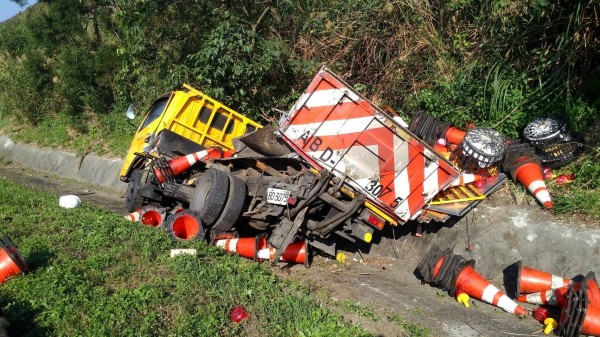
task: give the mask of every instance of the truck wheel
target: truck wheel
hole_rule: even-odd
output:
[[[216,169],[210,168],[203,173],[198,181],[194,191],[194,194],[190,203],[190,209],[197,211],[202,223],[206,226],[212,226],[220,215],[226,202],[229,188],[229,179],[226,173]]]
[[[135,169],[132,173],[127,187],[126,194],[126,207],[128,212],[134,212],[138,210],[143,206],[144,198],[138,194],[138,190],[141,184],[142,179],[144,174],[143,170]]]
[[[227,174],[229,178],[229,191],[227,200],[220,216],[216,221],[212,228],[213,230],[222,231],[226,231],[230,230],[238,219],[243,207],[245,200],[247,187],[245,182],[241,179],[231,174]]]

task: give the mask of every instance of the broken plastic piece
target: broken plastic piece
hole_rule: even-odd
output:
[[[233,322],[238,323],[246,319],[250,316],[248,312],[241,306],[237,306],[231,311],[230,316],[230,318]]]
[[[64,195],[59,198],[59,205],[60,207],[68,209],[75,208],[81,205],[81,201],[79,197],[75,195]]]

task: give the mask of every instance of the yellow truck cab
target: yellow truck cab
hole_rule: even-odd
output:
[[[257,130],[261,125],[237,112],[187,84],[183,84],[184,89],[173,91],[156,99],[149,109],[143,121],[134,136],[120,172],[120,180],[129,183],[127,194],[127,207],[131,212],[141,206],[141,201],[137,195],[137,191],[144,177],[143,169],[147,167],[150,159],[160,154],[174,156],[185,155],[189,153],[216,146],[224,150],[233,150],[233,139],[242,135]]]

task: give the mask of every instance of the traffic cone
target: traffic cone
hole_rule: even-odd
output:
[[[419,264],[417,270],[425,282],[430,282],[448,291],[451,296],[456,296],[458,301],[468,307],[469,295],[500,308],[510,313],[520,316],[527,316],[527,311],[512,300],[473,269],[474,260],[465,260],[462,256],[453,254],[450,248],[442,251],[434,245]]]
[[[526,187],[543,206],[545,208],[549,209],[553,207],[553,203],[545,184],[541,166],[536,162],[529,161],[516,168],[514,175],[514,179]],[[529,159],[528,157],[521,157],[514,162],[518,164],[519,161],[523,162]]]
[[[527,294],[523,294],[517,297],[517,301],[524,303],[536,304],[541,305],[558,306],[562,306],[566,303],[568,290],[568,286],[565,287]]]
[[[205,230],[201,223],[197,212],[190,210],[186,210],[171,215],[167,218],[166,225],[171,234],[175,239],[184,240],[186,241],[200,239],[204,238]]]
[[[2,283],[9,278],[16,275],[27,272],[26,262],[16,246],[12,242],[8,236],[4,235],[4,240],[0,240],[0,283]]]
[[[145,225],[152,227],[161,227],[165,219],[166,215],[166,211],[164,208],[148,205],[150,206],[145,206],[141,209],[140,216],[140,221]]]
[[[258,255],[259,251],[267,246],[267,239],[263,236],[257,236],[259,237],[243,238],[230,238],[218,239],[213,241],[213,245],[217,247],[223,248],[226,252],[231,253],[236,253],[241,256],[254,260],[256,260]]]
[[[288,246],[281,255],[279,259],[282,262],[297,263],[304,264],[307,268],[309,262],[308,253],[306,241],[299,241],[289,244]],[[258,251],[257,255],[257,259],[273,261],[275,257],[276,250],[273,246],[268,246]]]
[[[589,297],[589,292],[586,284],[582,284],[579,290],[570,289],[567,298],[567,302],[562,308],[560,317],[558,334],[562,336],[578,336],[583,335],[596,336],[600,336],[600,306],[592,303]]]
[[[162,184],[166,179],[162,171],[166,169],[171,175],[176,176],[188,170],[192,166],[199,161],[203,160],[225,158],[232,156],[234,152],[231,150],[223,151],[218,148],[210,148],[173,159],[167,162],[167,167],[155,166],[153,170],[158,181]]]
[[[449,143],[455,144],[457,145],[461,143],[466,134],[466,132],[459,129],[455,127],[449,127],[445,134],[445,137]]]
[[[554,275],[541,271],[525,266],[523,266],[522,261],[519,261],[517,265],[518,270],[517,273],[517,296],[519,296],[523,293],[534,293],[548,290],[561,288],[567,286],[572,282],[569,279]]]
[[[456,280],[456,286],[457,292],[463,292],[471,296],[498,307],[510,313],[512,313],[518,316],[527,316],[527,311],[512,300],[478,273],[469,265],[461,271]]]
[[[136,211],[128,214],[129,215],[124,216],[125,219],[131,222],[137,222],[141,219],[140,218],[141,209],[140,209]]]

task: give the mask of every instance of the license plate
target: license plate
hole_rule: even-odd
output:
[[[291,192],[287,190],[272,188],[268,188],[267,193],[267,202],[272,204],[281,205],[287,205],[289,197]]]

